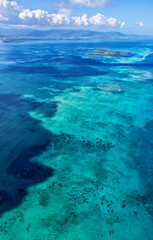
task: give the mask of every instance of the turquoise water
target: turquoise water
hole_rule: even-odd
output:
[[[153,44],[151,40],[135,41],[112,41],[84,41],[30,42],[13,44],[0,43],[0,138],[1,163],[0,174],[1,178],[0,185],[0,239],[5,240],[98,240],[153,240],[153,234],[153,106]],[[107,57],[88,55],[95,48],[105,48],[130,51],[131,55]]]

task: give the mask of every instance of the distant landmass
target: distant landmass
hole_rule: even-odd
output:
[[[8,42],[14,42],[30,40],[41,40],[43,37],[43,40],[83,40],[104,39],[135,39],[150,38],[150,36],[146,36],[130,34],[125,34],[118,32],[110,31],[112,32],[100,32],[88,30],[75,30],[55,29],[46,30],[26,29],[12,29],[0,28],[0,37],[3,41]]]

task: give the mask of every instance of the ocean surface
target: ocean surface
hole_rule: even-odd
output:
[[[153,240],[153,40],[148,40],[97,40],[93,41],[39,41],[16,43],[6,43],[0,42],[0,240],[7,240]],[[96,48],[131,51],[130,54],[119,56],[96,56],[88,54]]]

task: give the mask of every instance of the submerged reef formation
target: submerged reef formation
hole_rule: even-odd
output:
[[[94,90],[106,92],[119,93],[124,93],[124,91],[122,87],[117,83],[104,83],[99,86],[93,88]]]
[[[106,56],[113,56],[126,55],[132,53],[128,51],[111,50],[109,49],[102,49],[98,48],[96,51],[88,53],[91,55]]]

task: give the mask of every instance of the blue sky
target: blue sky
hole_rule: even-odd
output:
[[[4,0],[0,0],[0,25],[5,26],[15,26],[45,28],[52,28],[85,29],[89,29],[103,31],[118,31],[128,33],[146,34],[153,35],[153,0],[55,0],[18,0],[14,1]]]

